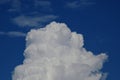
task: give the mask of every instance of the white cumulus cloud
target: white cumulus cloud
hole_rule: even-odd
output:
[[[20,65],[15,68],[14,73],[12,77],[12,80],[100,80],[102,79],[104,75],[102,74],[105,74],[100,71],[102,69],[104,61],[107,59],[107,55],[103,53],[99,54],[100,55],[95,55],[90,51],[88,51],[83,47],[84,43],[82,34],[78,34],[75,32],[71,32],[67,25],[63,23],[60,23],[52,22],[44,28],[41,28],[36,30],[32,30],[27,34],[26,41],[26,48],[24,53],[25,59],[23,62],[24,63]]]

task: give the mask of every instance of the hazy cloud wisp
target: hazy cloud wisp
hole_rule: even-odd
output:
[[[6,35],[12,37],[25,37],[26,35],[26,33],[14,31],[9,31],[11,32],[0,32],[0,35]]]
[[[66,5],[66,7],[74,9],[77,8],[83,8],[88,6],[93,5],[96,3],[91,1],[85,0],[81,0],[79,1],[67,2]]]
[[[13,22],[19,26],[22,27],[27,27],[25,26],[32,27],[39,27],[45,23],[55,19],[59,16],[52,15],[48,15],[37,17],[39,16],[35,17],[31,16],[27,16],[21,15],[23,16],[19,16],[13,19]]]
[[[45,1],[35,0],[35,7],[38,8],[38,7],[42,9],[44,11],[48,10],[46,11],[52,11],[51,5],[53,4],[49,1]]]
[[[0,0],[0,4],[3,4],[9,2],[11,0]]]

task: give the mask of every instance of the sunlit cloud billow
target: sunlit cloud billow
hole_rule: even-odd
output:
[[[30,31],[27,35],[26,40],[26,48],[24,52],[25,60],[24,58],[23,64],[20,65],[15,68],[14,73],[12,77],[12,80],[99,80],[104,79],[104,73],[101,72],[101,70],[103,66],[103,64],[107,58],[107,55],[103,53],[99,54],[100,55],[95,55],[90,51],[88,51],[83,47],[84,43],[82,34],[78,34],[75,32],[71,32],[67,25],[63,23],[59,23],[53,22],[49,24],[46,27],[35,30],[34,29]]]

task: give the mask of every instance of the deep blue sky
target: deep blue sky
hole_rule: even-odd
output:
[[[104,65],[103,72],[108,72],[108,75],[107,80],[120,80],[120,68],[120,57],[120,48],[119,50],[120,42],[120,4],[119,6],[120,1],[118,0],[68,0],[66,1],[62,0],[56,1],[58,0],[50,0],[46,1],[34,0],[0,0],[0,74],[0,80],[11,80],[12,72],[17,65],[21,64],[24,58],[23,54],[25,47],[25,36],[28,31],[33,28],[37,28],[42,27],[52,21],[63,22],[67,24],[72,31],[75,31],[83,34],[85,43],[84,47],[98,55],[100,52],[104,52],[109,56],[108,60]],[[25,23],[26,20],[29,24]],[[33,22],[31,25],[31,21]]]

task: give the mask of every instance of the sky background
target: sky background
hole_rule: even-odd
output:
[[[120,22],[120,9],[119,0],[65,0],[58,0],[60,1],[54,0],[49,0],[45,1],[37,0],[0,0],[0,72],[1,72],[0,76],[0,80],[11,80],[12,73],[16,65],[22,64],[24,58],[23,54],[25,47],[25,37],[27,33],[28,32],[32,29],[35,29],[44,27],[44,26],[52,21],[61,22],[66,23],[71,30],[72,31],[83,34],[84,38],[84,43],[85,43],[84,47],[88,50],[92,51],[93,53],[98,54],[102,52],[106,53],[109,57],[102,70],[103,72],[107,72],[108,74],[107,80],[120,80],[119,74],[120,70],[120,63],[119,65],[120,57],[120,49],[119,51],[120,39]]]

